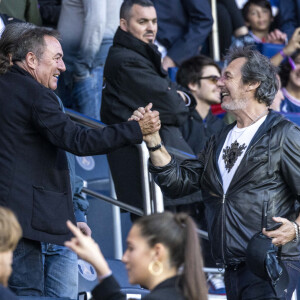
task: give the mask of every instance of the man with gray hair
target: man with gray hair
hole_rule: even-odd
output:
[[[210,194],[210,198],[205,203],[206,215],[213,256],[219,266],[225,268],[225,286],[228,300],[245,299],[283,299],[290,299],[299,277],[300,264],[299,259],[299,229],[300,219],[299,212],[300,188],[300,128],[269,108],[274,98],[278,88],[275,69],[267,58],[255,50],[239,48],[231,51],[227,58],[229,64],[217,84],[221,92],[223,108],[235,115],[236,121],[211,138],[197,160],[186,160],[179,165],[169,154],[161,143],[161,139],[158,133],[144,137],[150,152],[150,171],[163,192],[170,197],[177,197],[189,194],[201,189]],[[290,283],[287,287],[284,275],[276,275],[266,272],[265,258],[278,250],[288,272]],[[268,243],[268,253],[260,252],[261,257],[253,255],[253,251],[262,250],[261,247],[250,247],[262,230],[258,241],[265,239]],[[138,121],[146,111],[141,107],[132,117]],[[274,267],[274,262],[268,266]]]

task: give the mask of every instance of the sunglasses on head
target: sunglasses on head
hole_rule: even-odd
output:
[[[199,80],[206,79],[207,79],[213,83],[216,84],[220,78],[219,76],[212,75],[210,76],[200,77]]]

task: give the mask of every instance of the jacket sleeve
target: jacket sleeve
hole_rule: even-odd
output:
[[[163,125],[170,125],[179,126],[187,120],[189,113],[189,109],[177,92],[177,85],[173,83],[166,77],[162,77],[151,67],[142,61],[136,60],[128,60],[122,64],[118,74],[118,80],[121,88],[119,92],[119,100],[122,102],[133,111],[139,107],[143,107],[151,101],[153,104],[153,110],[159,111],[161,121]]]
[[[119,284],[117,282],[113,276],[114,275],[111,275],[103,280],[103,281],[94,288],[92,292],[93,298],[93,299],[98,300],[126,300],[126,296],[122,293],[121,293]]]
[[[281,162],[281,168],[285,181],[293,193],[297,196],[298,200],[300,200],[300,137],[300,129],[297,125],[292,125],[290,129],[286,132],[282,147]]]
[[[103,154],[113,151],[121,147],[133,144],[137,144],[142,142],[142,134],[139,125],[136,121],[124,122],[124,123],[107,126],[103,128],[90,129],[81,127],[72,121],[66,114],[62,112],[56,97],[52,91],[42,88],[35,90],[35,95],[32,95],[33,100],[32,109],[32,121],[35,127],[46,140],[56,146],[74,154],[79,156]]]
[[[199,190],[200,188],[200,179],[202,175],[203,169],[203,164],[202,157],[200,154],[200,159],[196,160],[185,160],[179,165],[173,156],[170,163],[162,167],[155,167],[149,159],[149,171],[153,174],[155,182],[159,185],[163,193],[167,196],[171,198],[176,198],[188,195]]]
[[[279,23],[279,27],[281,31],[285,32],[288,36],[290,39],[294,31],[298,26],[298,18],[297,14],[299,13],[297,5],[297,3],[295,3],[300,1],[298,0],[286,0],[282,1],[279,1],[279,19],[278,17]]]
[[[187,19],[188,23],[186,27],[188,28],[185,34],[176,41],[167,51],[167,55],[173,59],[179,66],[182,62],[190,57],[198,54],[206,39],[211,31],[212,27],[213,21],[211,13],[211,8],[208,0],[183,0],[182,4],[188,16]]]

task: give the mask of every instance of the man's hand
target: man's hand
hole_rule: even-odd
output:
[[[176,65],[174,61],[168,56],[166,56],[163,58],[162,65],[163,69],[167,71],[168,71],[168,68],[175,67],[176,67]]]
[[[129,121],[133,120],[138,121],[139,124],[143,135],[144,136],[157,132],[160,128],[161,127],[161,123],[159,117],[159,112],[157,111],[151,111],[152,105],[152,103],[150,103],[144,108],[142,107],[138,108],[128,120]]]
[[[266,232],[265,227],[262,232],[267,236],[271,238],[272,238],[272,242],[276,247],[282,246],[291,241],[295,238],[296,235],[294,226],[292,222],[285,218],[277,217],[273,217],[273,220],[278,223],[282,222],[282,224],[278,229],[271,231],[267,231]]]
[[[87,224],[88,223],[82,222],[77,222],[77,228],[81,230],[80,231],[84,234],[88,236],[91,236],[92,232],[90,228]]]

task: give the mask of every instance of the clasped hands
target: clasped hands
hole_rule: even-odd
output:
[[[148,146],[151,146],[152,142],[156,144],[160,142],[160,138],[158,132],[161,126],[161,122],[159,118],[159,112],[157,111],[152,111],[151,109],[153,105],[150,103],[145,107],[139,107],[138,109],[134,111],[132,115],[128,120],[129,121],[135,120],[139,123],[143,136],[144,141],[146,142]]]

